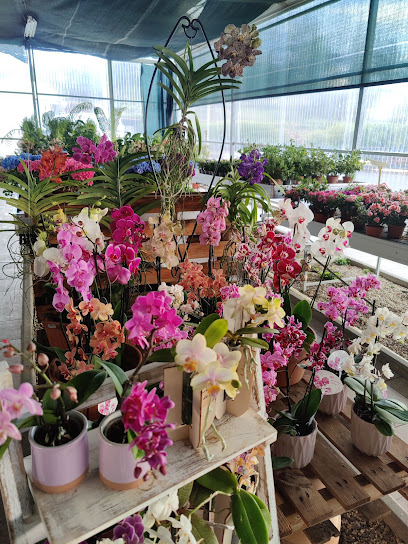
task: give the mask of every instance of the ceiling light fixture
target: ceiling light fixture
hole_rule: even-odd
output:
[[[35,35],[37,25],[37,21],[31,16],[28,16],[28,17],[25,28],[24,35],[25,38],[33,38]]]

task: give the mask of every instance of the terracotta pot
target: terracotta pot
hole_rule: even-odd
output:
[[[390,449],[392,441],[392,437],[385,436],[378,431],[374,424],[365,421],[356,414],[353,407],[351,414],[351,437],[353,445],[359,450],[367,455],[374,456],[380,456],[386,453]]]
[[[332,184],[337,183],[338,183],[339,177],[339,175],[328,175],[327,178],[327,182]]]
[[[274,456],[288,457],[293,458],[293,462],[289,467],[297,469],[302,468],[309,464],[313,457],[315,447],[317,432],[317,424],[315,420],[313,422],[313,431],[309,435],[303,436],[293,436],[286,434],[282,434],[277,440],[274,445]]]
[[[43,320],[42,322],[50,347],[57,347],[65,350],[69,350],[67,344],[63,331],[61,329],[61,325],[59,321],[52,322],[54,321]]]
[[[125,490],[140,487],[144,482],[142,478],[136,480],[134,476],[135,460],[128,443],[124,444],[119,444],[111,441],[104,435],[109,425],[121,418],[121,412],[117,411],[104,419],[99,427],[100,431],[99,474],[102,481],[106,486],[116,490]]]
[[[89,468],[89,457],[87,429],[87,419],[82,413],[75,411],[68,412],[69,416],[77,421],[81,424],[82,428],[81,432],[75,439],[68,443],[53,447],[47,447],[40,444],[35,440],[35,435],[38,427],[33,427],[29,433],[29,440],[31,448],[32,462],[32,475],[33,483],[41,490],[47,493],[59,493],[67,491],[76,487],[85,477]]]
[[[375,237],[377,238],[381,238],[382,235],[384,230],[384,226],[373,226],[365,225],[365,232],[367,236]]]
[[[405,223],[402,225],[390,225],[388,226],[388,230],[387,237],[391,239],[401,239],[406,226]]]
[[[282,180],[278,178],[279,179],[275,179],[275,182],[279,185],[283,185],[283,181]]]
[[[142,353],[137,347],[132,344],[126,342],[122,356],[121,366],[124,371],[128,371],[134,369],[138,366],[142,359]]]
[[[348,388],[345,384],[340,392],[327,393],[323,396],[318,410],[323,413],[329,415],[333,415],[338,414],[343,411],[346,405],[347,399],[347,392]]]
[[[325,223],[329,217],[329,216],[320,212],[314,212],[314,219],[316,222]]]
[[[350,176],[343,176],[342,182],[348,184],[352,182],[352,177]]]
[[[314,175],[313,174],[312,179],[318,180],[316,181],[321,182],[322,178],[322,176],[318,175]]]

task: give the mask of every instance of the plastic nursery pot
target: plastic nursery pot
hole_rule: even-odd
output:
[[[351,414],[351,437],[353,445],[361,452],[371,456],[380,456],[386,453],[390,449],[392,441],[392,436],[385,436],[378,431],[374,424],[365,421],[356,414],[353,407]]]
[[[135,460],[128,443],[122,444],[113,442],[106,437],[106,432],[113,423],[121,419],[122,415],[120,411],[117,411],[104,419],[99,427],[100,433],[99,472],[100,478],[104,484],[110,488],[117,490],[125,490],[140,487],[145,481],[141,478],[136,480],[134,476],[135,464]]]
[[[337,183],[339,179],[339,175],[328,175],[327,178],[327,182],[332,184]]]
[[[382,235],[384,230],[384,226],[372,226],[366,225],[365,227],[365,231],[366,235],[372,237],[381,238]]]
[[[140,350],[134,345],[130,343],[126,342],[124,346],[124,350],[122,356],[121,366],[124,371],[127,371],[135,369],[138,366],[142,359],[142,354]]]
[[[388,226],[388,230],[387,237],[391,239],[401,239],[404,231],[405,229],[405,223],[402,225],[390,225]]]
[[[87,419],[82,413],[75,411],[71,411],[66,414],[81,426],[81,433],[74,439],[68,443],[52,447],[48,447],[40,444],[36,441],[36,437],[39,427],[33,427],[29,433],[29,440],[31,448],[32,462],[32,475],[33,483],[41,490],[47,493],[61,493],[75,488],[85,477],[89,468],[89,455],[87,429]]]
[[[280,435],[274,445],[274,451],[273,455],[279,457],[289,457],[294,459],[290,467],[297,469],[302,468],[309,464],[313,457],[314,453],[318,426],[315,420],[313,422],[313,431],[309,434],[305,436],[292,436],[288,434],[284,434]]]

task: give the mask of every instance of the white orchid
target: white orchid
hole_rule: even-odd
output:
[[[330,218],[326,221],[326,226],[321,229],[318,235],[318,240],[311,245],[311,252],[316,255],[328,257],[338,256],[342,254],[344,249],[349,246],[349,240],[354,230],[354,224],[351,222],[346,222],[342,224],[340,219]]]
[[[231,382],[235,381],[238,385],[239,379],[238,374],[233,368],[222,368],[218,360],[211,363],[193,377],[191,381],[191,387],[195,390],[203,390],[207,388],[210,395],[216,397],[221,390],[228,390],[227,392],[230,396],[235,397],[237,391],[236,387],[232,386]]]
[[[43,253],[47,246],[44,240],[38,237],[36,241],[33,245],[33,250],[36,256],[40,256]]]
[[[154,538],[154,541],[149,538],[145,538],[144,541],[145,544],[176,544],[172,539],[170,531],[166,527],[160,526],[156,531],[151,529],[147,529],[148,536]]]
[[[105,246],[104,238],[98,221],[89,217],[88,212],[88,208],[84,208],[78,215],[72,218],[72,222],[76,225],[79,226],[85,235],[86,244],[85,249],[91,252],[96,248],[97,252],[101,252]]]
[[[171,520],[172,527],[179,530],[176,535],[178,544],[197,544],[197,541],[192,532],[192,525],[190,520],[183,514],[180,516],[180,520],[172,519]]]
[[[222,368],[231,368],[236,369],[238,365],[241,358],[241,352],[238,350],[234,351],[230,351],[226,344],[219,342],[214,346],[213,350],[216,352],[218,360]]]
[[[390,368],[389,363],[386,364],[381,367],[381,372],[387,380],[393,377],[394,375]]]
[[[183,367],[186,372],[202,372],[211,363],[217,360],[217,353],[212,349],[207,347],[206,338],[201,334],[196,334],[192,340],[183,339],[178,342],[176,346],[176,355],[175,360],[176,364]]]
[[[157,522],[169,520],[172,513],[176,513],[179,507],[179,500],[177,490],[173,491],[173,492],[150,504],[146,513],[143,517],[143,524],[145,528],[150,528]]]

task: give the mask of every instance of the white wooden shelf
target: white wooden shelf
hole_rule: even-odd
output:
[[[269,444],[276,440],[276,430],[253,410],[249,409],[243,416],[237,417],[226,414],[216,427],[226,441],[226,449],[222,451],[220,440],[213,434],[208,434],[206,441],[213,458],[209,463],[200,450],[193,449],[189,443],[182,441],[175,442],[168,450],[168,472],[166,476],[158,474],[152,486],[145,490],[136,489],[124,491],[114,491],[105,486],[100,479],[98,472],[99,450],[99,429],[89,431],[90,469],[85,480],[76,489],[60,494],[47,494],[32,486],[32,492],[41,517],[46,527],[50,544],[76,544],[108,528],[128,516],[146,508],[150,503],[164,496],[173,490],[183,486],[248,450],[260,444]],[[24,462],[28,477],[31,478],[31,457],[25,457]]]

